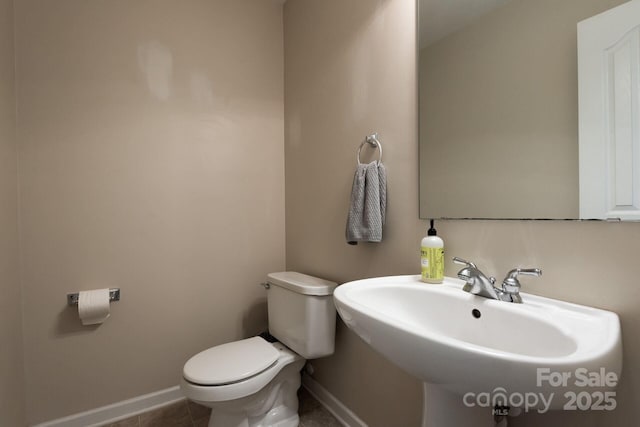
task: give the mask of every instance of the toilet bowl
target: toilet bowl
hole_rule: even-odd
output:
[[[270,343],[259,337],[254,337],[205,350],[191,358],[184,367],[181,388],[188,398],[204,406],[212,408],[212,414],[208,427],[247,427],[260,426],[295,427],[299,424],[297,391],[300,386],[300,372],[306,360],[278,342]]]
[[[301,382],[300,372],[307,359],[328,356],[334,351],[336,313],[332,298],[336,283],[294,272],[270,273],[265,287],[268,291],[267,299],[270,333],[279,340],[272,343],[260,337],[254,337],[216,346],[203,351],[190,358],[184,366],[181,388],[187,398],[212,409],[209,427],[297,427],[299,423],[297,391]]]

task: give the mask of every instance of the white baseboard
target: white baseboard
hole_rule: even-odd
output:
[[[58,419],[39,424],[33,427],[95,427],[115,422],[152,410],[174,403],[185,398],[178,385],[167,389],[144,395],[116,403]]]
[[[326,389],[308,375],[304,374],[302,378],[302,385],[331,413],[336,417],[340,423],[347,427],[367,427],[367,424],[365,423],[354,413]]]

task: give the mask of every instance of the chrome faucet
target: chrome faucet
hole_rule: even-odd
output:
[[[516,303],[522,303],[522,298],[519,293],[521,286],[517,278],[518,275],[522,275],[541,276],[542,272],[539,268],[526,269],[518,268],[511,270],[504,279],[501,288],[494,287],[496,279],[493,277],[488,277],[473,263],[457,257],[453,258],[454,263],[466,266],[458,272],[458,278],[466,282],[463,288],[464,291],[487,298]]]

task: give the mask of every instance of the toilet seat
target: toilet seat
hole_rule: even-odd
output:
[[[185,365],[183,371],[184,378],[191,383],[206,386],[224,385],[239,382],[263,372],[275,363],[280,353],[269,343],[260,337],[251,338],[224,344],[216,346],[201,352],[192,357]]]
[[[303,358],[279,342],[269,343],[258,337],[247,339],[228,344],[236,344],[246,341],[251,341],[246,344],[240,344],[237,348],[255,348],[260,354],[269,356],[269,351],[264,348],[263,344],[275,351],[276,357],[275,361],[262,370],[249,376],[245,376],[244,379],[232,378],[232,381],[224,384],[217,384],[203,385],[202,381],[207,379],[195,376],[191,369],[187,373],[187,367],[193,359],[201,354],[211,351],[208,355],[218,353],[213,351],[219,347],[229,345],[225,344],[210,349],[198,354],[188,361],[183,371],[183,377],[181,383],[181,387],[187,397],[197,402],[220,402],[242,398],[257,392],[265,386],[286,366],[296,361],[303,361]],[[225,362],[213,362],[220,369],[225,369]],[[224,374],[210,378],[225,378]],[[261,343],[254,341],[261,339]],[[235,345],[232,352],[235,352]]]

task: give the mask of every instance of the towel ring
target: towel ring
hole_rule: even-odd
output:
[[[378,133],[373,133],[372,135],[368,135],[365,139],[360,145],[357,152],[357,164],[360,165],[362,164],[360,160],[360,154],[362,149],[365,144],[369,144],[374,148],[378,148],[379,152],[379,156],[378,163],[381,163],[382,159],[382,147],[381,143],[378,139]]]

